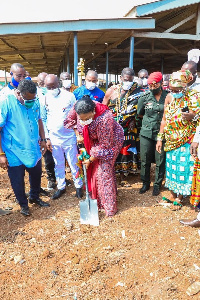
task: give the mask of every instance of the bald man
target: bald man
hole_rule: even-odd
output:
[[[188,61],[186,62],[182,65],[181,70],[188,70],[192,73],[193,77],[193,80],[188,84],[188,88],[191,90],[197,90],[195,91],[200,92],[200,79],[198,78],[197,71],[197,63],[196,63],[193,61]]]
[[[11,78],[11,82],[9,82],[7,86],[2,89],[0,93],[0,97],[6,95],[6,96],[13,93],[14,89],[16,89],[18,86],[21,80],[25,79],[26,75],[26,71],[24,67],[24,66],[19,63],[15,63],[11,65],[10,72]]]
[[[105,94],[102,90],[97,87],[98,77],[98,73],[92,70],[89,70],[87,73],[85,80],[85,85],[82,86],[78,88],[73,92],[77,100],[81,99],[84,95],[89,95],[89,96],[91,99],[96,101],[102,103]]]
[[[41,72],[40,74],[39,72],[37,79],[37,83],[39,87],[44,87],[45,85],[45,79],[48,74],[45,72]]]
[[[78,88],[78,86],[74,85],[71,80],[71,76],[70,73],[66,72],[62,72],[60,75],[60,79],[62,88],[67,91],[69,92],[73,92],[74,90]]]
[[[52,152],[55,164],[55,172],[57,183],[57,190],[52,197],[53,200],[58,199],[61,195],[65,193],[66,189],[65,170],[65,156],[70,167],[74,183],[76,190],[76,196],[81,199],[82,195],[82,180],[75,177],[78,171],[77,162],[77,143],[76,136],[74,130],[64,128],[64,121],[67,117],[68,113],[73,106],[75,104],[76,100],[73,94],[69,92],[59,88],[59,81],[57,76],[53,74],[48,74],[45,79],[45,84],[47,91],[44,104],[42,108],[42,118],[45,130],[47,141],[48,147],[52,149]]]
[[[54,159],[53,160],[52,152],[47,149],[47,150],[43,156],[44,157],[45,167],[46,172],[47,176],[48,183],[47,184],[47,190],[50,191],[56,188],[56,180],[54,168],[55,168]],[[46,72],[42,72],[38,74],[37,79],[37,95],[41,106],[42,105],[43,105],[45,101],[45,96],[47,92],[47,88],[45,86],[45,79],[48,74]],[[45,193],[47,192],[42,189],[43,196],[44,195],[48,195]]]

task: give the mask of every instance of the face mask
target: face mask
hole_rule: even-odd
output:
[[[88,90],[94,90],[96,86],[96,83],[88,81],[86,81],[85,85]]]
[[[35,102],[35,100],[24,100],[24,104],[27,109],[28,109],[32,108]]]
[[[47,92],[47,88],[46,87],[42,87],[40,88],[43,95],[45,95]]]
[[[182,97],[183,97],[183,93],[181,92],[177,93],[171,93],[174,98],[178,99]]]
[[[81,125],[83,126],[91,124],[93,121],[93,119],[91,118],[86,121],[79,120]]]
[[[123,90],[125,90],[125,91],[130,89],[132,87],[133,83],[133,82],[126,81],[125,82],[124,81],[122,86]]]
[[[157,87],[159,88],[154,89],[150,89],[150,91],[154,94],[152,95],[157,95],[160,91],[161,90],[161,86]]]
[[[67,89],[71,87],[71,80],[63,80],[62,83],[63,87]]]
[[[11,81],[13,85],[13,86],[18,87],[19,83],[19,82],[14,79],[14,76],[13,78],[12,76]]]
[[[57,97],[59,93],[59,88],[55,88],[57,89],[49,90],[48,89],[47,94],[50,96]]]
[[[147,86],[148,85],[147,78],[143,78],[142,80],[143,84],[143,86]]]

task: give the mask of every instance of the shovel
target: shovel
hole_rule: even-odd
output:
[[[88,224],[96,226],[99,226],[99,220],[98,211],[97,200],[95,199],[91,199],[89,195],[87,180],[87,174],[86,167],[84,164],[83,166],[84,175],[85,179],[86,195],[86,199],[79,202],[80,206],[80,223],[83,224]]]

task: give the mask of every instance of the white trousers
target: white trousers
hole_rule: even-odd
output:
[[[75,187],[77,188],[81,188],[83,184],[82,179],[78,178],[76,179],[75,177],[79,169],[77,165],[75,164],[78,162],[77,157],[78,152],[77,149],[77,144],[73,144],[69,146],[57,145],[53,145],[53,150],[52,152],[55,164],[55,174],[57,182],[57,188],[62,190],[66,187],[65,176],[65,156],[67,160],[70,167]]]
[[[197,218],[200,222],[200,213],[197,214]]]

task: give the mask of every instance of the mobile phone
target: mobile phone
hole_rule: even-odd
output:
[[[182,107],[182,112],[187,112],[188,113],[189,112],[189,108],[188,107],[184,107],[183,109]]]

